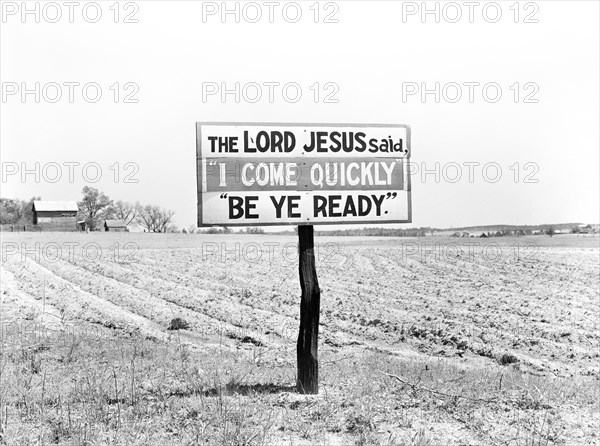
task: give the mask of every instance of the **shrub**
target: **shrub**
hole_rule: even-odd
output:
[[[517,363],[518,361],[517,357],[513,355],[508,353],[504,353],[498,358],[498,362],[502,365],[507,365],[513,363]]]
[[[176,318],[172,319],[168,328],[168,330],[175,330],[188,329],[189,327],[189,323],[183,319],[181,318]]]

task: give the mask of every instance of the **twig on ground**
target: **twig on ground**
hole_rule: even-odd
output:
[[[488,403],[497,402],[497,399],[492,399],[474,398],[462,395],[449,394],[422,386],[415,384],[409,382],[403,379],[396,375],[383,372],[380,371],[380,373],[386,376],[394,378],[400,382],[413,388],[414,389],[426,391],[435,394],[451,398],[459,398],[466,399],[471,401],[484,402]]]
[[[324,364],[332,364],[337,362],[340,361],[348,359],[354,358],[357,356],[355,355],[349,355],[343,357],[331,360],[325,362]]]

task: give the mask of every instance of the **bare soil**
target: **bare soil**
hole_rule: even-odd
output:
[[[247,235],[2,233],[0,444],[151,444],[319,444],[502,445],[600,444],[599,365],[600,248],[598,236],[545,236],[481,239],[316,237],[317,268],[321,290],[320,363],[320,394],[312,397],[295,392],[296,352],[300,294],[295,236]],[[185,321],[186,329],[170,329],[175,318]]]

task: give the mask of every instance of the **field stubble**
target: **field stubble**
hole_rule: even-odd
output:
[[[599,431],[599,250],[597,237],[531,237],[484,239],[421,238],[317,238],[317,267],[321,288],[320,395],[306,396],[295,393],[295,344],[299,320],[299,288],[294,236],[115,234],[45,234],[3,234],[0,385],[0,444],[120,444],[124,445],[205,444],[385,444],[396,445],[503,444],[528,445],[563,444],[600,444]],[[91,242],[102,248],[100,253],[80,249]]]

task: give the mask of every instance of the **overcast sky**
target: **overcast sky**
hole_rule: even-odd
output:
[[[361,1],[278,3],[227,2],[232,11],[239,5],[239,24],[234,14],[220,15],[221,2],[169,1],[122,2],[116,8],[113,2],[80,2],[71,9],[63,3],[27,2],[33,12],[22,17],[22,2],[4,2],[0,35],[2,96],[0,137],[3,172],[1,197],[28,199],[35,195],[50,200],[79,200],[83,185],[98,187],[112,198],[154,204],[174,210],[177,225],[185,227],[196,222],[195,121],[408,124],[412,129],[413,193],[413,226],[461,226],[481,224],[535,224],[553,222],[599,222],[599,118],[599,3],[595,1],[559,1],[478,3],[471,11],[466,3],[426,2],[433,12],[439,7],[439,24],[434,13],[421,16],[422,2]],[[214,88],[233,88],[240,83],[239,103],[232,92],[223,98]],[[20,176],[22,167],[35,171],[35,163],[40,162],[40,178]],[[23,87],[35,91],[37,81],[40,92],[21,95]],[[56,181],[56,163],[62,168],[62,177]],[[256,100],[256,83],[262,88],[262,97]],[[103,96],[94,101],[99,85]],[[439,104],[434,92],[439,82]],[[422,87],[432,91],[422,98]]]

